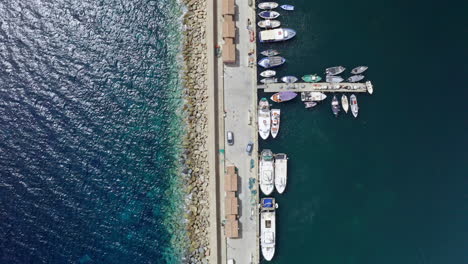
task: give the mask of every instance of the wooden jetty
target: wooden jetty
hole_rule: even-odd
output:
[[[372,94],[373,90],[373,86],[371,82],[367,81],[366,83],[328,83],[324,82],[320,83],[307,83],[303,82],[297,83],[275,83],[260,85],[257,86],[258,89],[262,89],[266,92],[273,92],[271,93],[287,91],[298,92],[321,92],[325,93],[329,92],[350,93],[362,93],[367,92]]]

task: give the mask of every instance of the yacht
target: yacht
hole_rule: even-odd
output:
[[[273,192],[274,188],[274,160],[272,151],[268,149],[266,149],[261,152],[259,168],[259,174],[260,188],[264,195],[269,195]]]
[[[278,28],[276,29],[264,30],[259,32],[259,40],[261,43],[264,42],[278,42],[288,40],[292,38],[296,35],[296,31],[292,29],[286,28]]]
[[[277,138],[276,137],[279,131],[280,125],[280,109],[272,109],[271,112],[271,121],[272,119],[271,128],[271,134],[273,138]]]
[[[287,182],[287,161],[288,159],[286,154],[281,153],[275,155],[275,187],[278,192],[278,193],[282,194],[285,190]]]
[[[324,93],[318,92],[301,92],[301,101],[321,101],[327,98],[327,97]]]
[[[261,201],[260,226],[261,248],[262,254],[265,260],[270,261],[272,260],[275,252],[276,232],[276,224],[275,209],[278,208],[274,198],[262,198]]]
[[[259,133],[262,139],[267,139],[270,133],[271,125],[271,120],[270,113],[269,104],[266,98],[262,98],[259,102],[258,111],[258,127]]]

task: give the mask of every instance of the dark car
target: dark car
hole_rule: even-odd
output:
[[[250,142],[247,144],[246,151],[249,155],[251,155],[253,148],[253,144],[254,143]]]
[[[227,134],[227,141],[229,145],[233,145],[234,143],[234,135],[232,131],[228,131]]]

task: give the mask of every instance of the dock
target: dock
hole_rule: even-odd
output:
[[[362,93],[369,92],[369,87],[372,91],[373,88],[371,82],[367,81],[366,83],[328,83],[324,82],[318,83],[307,83],[303,82],[297,83],[277,83],[258,85],[256,89],[262,89],[266,92],[271,92],[272,93],[288,91],[297,92],[316,92],[329,93],[333,92],[346,93]]]

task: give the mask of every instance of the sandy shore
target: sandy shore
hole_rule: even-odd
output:
[[[190,247],[186,257],[186,262],[191,263],[207,263],[210,255],[209,240],[208,234],[210,209],[208,192],[209,178],[209,171],[207,141],[207,108],[208,104],[207,71],[207,50],[205,29],[206,29],[206,0],[185,0],[184,3],[188,9],[184,19],[184,24],[186,28],[185,34],[183,55],[185,60],[184,87],[184,95],[186,102],[184,109],[187,125],[187,133],[183,143],[186,150],[184,154],[184,160],[186,167],[184,171],[188,180],[187,185],[187,192],[191,197],[188,206],[189,211],[187,215],[188,223],[187,227],[190,240]]]

